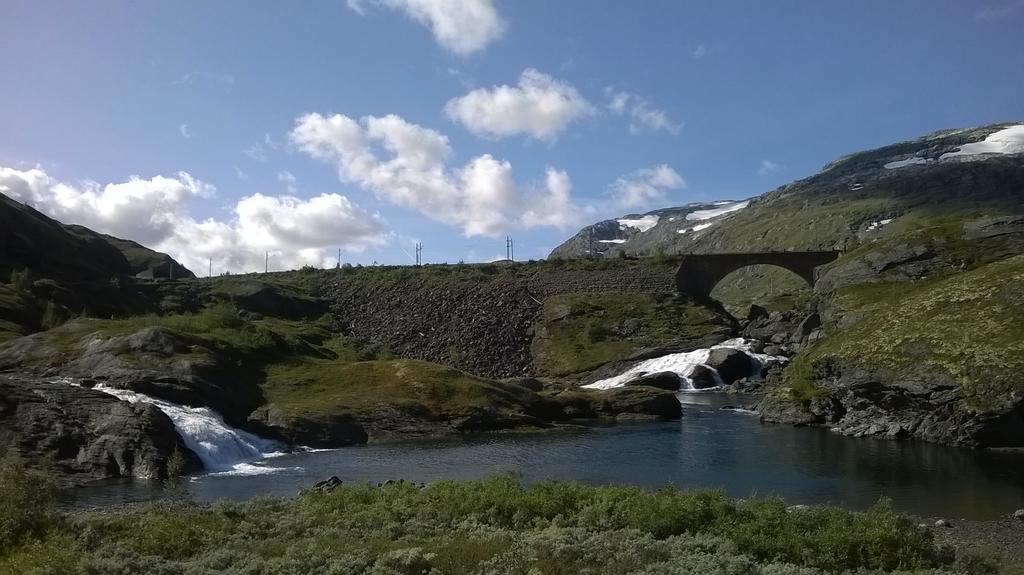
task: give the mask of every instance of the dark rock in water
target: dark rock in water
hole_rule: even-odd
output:
[[[673,392],[648,386],[624,386],[605,390],[573,389],[551,395],[546,398],[550,405],[560,410],[561,417],[550,415],[552,419],[566,419],[598,417],[624,419],[634,418],[651,419],[678,419],[683,415],[680,403]]]
[[[716,371],[709,367],[704,365],[695,365],[689,376],[693,389],[706,389],[721,386],[722,382]]]
[[[367,431],[348,414],[326,414],[317,417],[297,415],[272,405],[257,408],[249,417],[249,425],[265,434],[282,439],[290,443],[319,448],[329,448],[365,444],[368,439]]]
[[[620,417],[624,415],[641,416],[650,416],[661,419],[679,419],[682,415],[681,405],[674,393],[646,386],[630,386],[601,391],[601,401],[596,410],[599,415]]]
[[[963,391],[950,376],[938,373],[920,374],[921,381],[902,379],[897,383],[891,382],[891,374],[880,368],[866,368],[836,359],[816,362],[815,369],[818,374],[828,374],[827,378],[818,378],[819,394],[801,403],[786,394],[769,394],[758,407],[763,421],[807,425],[820,425],[844,435],[893,439],[913,438],[942,444],[981,447],[1011,447],[1024,445],[1024,404],[1020,403],[1006,410],[980,414],[966,407]]]
[[[812,332],[821,327],[821,320],[818,313],[812,313],[802,320],[792,335],[790,339],[793,342],[802,342],[806,341]]]
[[[739,350],[728,348],[719,348],[711,350],[707,362],[708,366],[717,371],[724,384],[728,385],[742,378],[752,375],[753,371],[753,361],[751,357],[744,352]]]
[[[328,493],[342,486],[343,482],[336,476],[332,476],[329,478],[315,483],[311,490],[321,493]]]
[[[680,377],[674,372],[666,371],[664,372],[648,373],[625,383],[626,386],[649,386],[670,391],[676,391],[680,389],[681,384]]]
[[[0,376],[0,452],[12,450],[31,464],[52,464],[56,472],[65,479],[75,482],[107,478],[130,477],[152,479],[165,477],[168,459],[177,448],[186,458],[186,472],[201,469],[201,464],[195,454],[185,446],[169,418],[155,406],[143,403],[128,403],[108,394],[90,389],[45,381],[16,379]]]

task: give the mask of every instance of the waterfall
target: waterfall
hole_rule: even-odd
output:
[[[282,469],[262,465],[261,460],[282,454],[282,445],[277,442],[265,439],[245,431],[228,426],[217,412],[205,407],[186,407],[128,390],[114,388],[100,383],[94,389],[131,403],[147,403],[155,406],[168,416],[186,446],[198,456],[207,472],[220,475],[248,475],[274,472]]]
[[[593,389],[607,389],[619,387],[645,374],[663,372],[673,372],[680,376],[681,382],[681,391],[694,391],[691,376],[697,366],[706,364],[713,349],[729,348],[741,351],[750,356],[754,375],[760,375],[766,366],[787,361],[785,357],[755,353],[751,343],[741,338],[727,340],[715,346],[687,352],[671,354],[641,362],[621,374],[594,382],[582,387]],[[721,381],[716,372],[715,377]]]

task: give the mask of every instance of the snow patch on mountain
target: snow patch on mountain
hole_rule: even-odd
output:
[[[722,207],[703,210],[697,210],[687,214],[685,219],[690,221],[711,219],[733,212],[743,209],[749,204],[749,200],[741,202],[722,204]]]
[[[621,229],[625,230],[625,228],[633,228],[642,233],[649,230],[658,224],[660,217],[657,215],[646,215],[639,218],[629,219],[631,218],[619,219],[617,221]]]
[[[976,156],[990,154],[1015,154],[1024,153],[1024,124],[1007,127],[991,134],[982,141],[963,145],[956,151],[946,153],[940,156],[940,160],[953,157]]]

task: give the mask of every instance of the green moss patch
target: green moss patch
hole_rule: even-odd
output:
[[[729,324],[724,314],[670,294],[567,294],[547,298],[531,349],[537,371],[545,375],[559,376],[583,372],[612,361],[621,360],[643,349],[672,343],[701,340],[728,331]]]

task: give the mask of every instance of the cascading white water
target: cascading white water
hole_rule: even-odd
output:
[[[680,376],[682,386],[681,391],[694,391],[691,378],[692,373],[697,366],[706,364],[713,349],[728,348],[742,351],[751,358],[755,375],[760,375],[764,369],[770,365],[788,361],[785,357],[754,353],[752,343],[741,338],[727,340],[714,346],[687,352],[671,354],[641,362],[619,375],[594,382],[582,387],[593,389],[607,389],[619,387],[645,374],[664,372],[673,372]]]
[[[154,405],[169,417],[186,446],[198,456],[207,471],[216,474],[246,475],[274,472],[282,469],[261,465],[260,460],[282,454],[282,446],[278,443],[226,425],[219,414],[209,408],[183,406],[128,390],[119,389],[99,384],[94,389],[131,403],[148,403]]]

